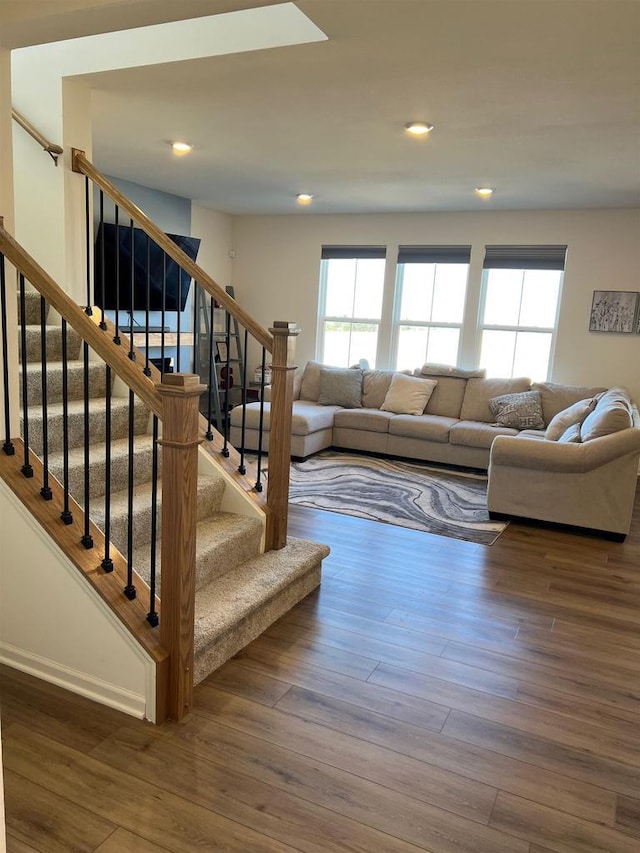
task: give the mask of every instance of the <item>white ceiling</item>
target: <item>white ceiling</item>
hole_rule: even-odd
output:
[[[227,213],[359,213],[461,210],[640,207],[640,0],[297,0],[296,4],[328,37],[329,41],[92,75],[88,77],[93,91],[94,161],[107,173],[186,197]],[[273,4],[268,0],[180,0],[0,0],[1,45],[11,47],[193,16]],[[428,139],[408,138],[402,127],[409,119],[423,119],[436,125]],[[175,138],[185,138],[196,146],[189,157],[174,158],[166,142]],[[294,195],[302,190],[316,195],[312,207],[298,208]],[[475,197],[473,187],[495,186],[495,195],[488,203]]]

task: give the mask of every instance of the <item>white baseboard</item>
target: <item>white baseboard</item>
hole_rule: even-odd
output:
[[[115,685],[96,679],[91,676],[27,651],[15,647],[7,643],[0,642],[0,662],[9,666],[53,684],[139,719],[144,719],[146,705],[144,696],[133,693]]]

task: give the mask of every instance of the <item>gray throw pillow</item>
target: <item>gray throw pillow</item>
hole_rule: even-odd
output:
[[[534,391],[505,394],[492,398],[487,402],[496,425],[518,429],[544,429],[545,425],[542,412],[540,392]]]
[[[347,408],[362,408],[361,396],[362,392],[362,370],[358,369],[330,368],[320,368],[318,404],[323,405],[335,405]]]

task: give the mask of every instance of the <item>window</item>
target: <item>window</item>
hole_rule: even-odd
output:
[[[465,302],[470,253],[470,247],[399,247],[396,281],[394,358],[396,370],[415,368],[426,362],[452,364],[457,364],[459,345]]]
[[[382,311],[386,249],[373,247],[323,247],[320,274],[319,325],[318,336],[318,357],[321,362],[340,367],[346,367],[366,359],[371,367],[375,367],[379,327]]]
[[[483,276],[480,318],[481,340],[480,366],[486,368],[488,376],[526,376],[535,381],[547,380],[554,343],[566,246],[486,246]]]

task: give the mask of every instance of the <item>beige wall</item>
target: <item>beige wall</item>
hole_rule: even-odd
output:
[[[579,384],[626,384],[636,400],[640,399],[640,335],[589,333],[588,328],[592,294],[595,289],[640,291],[640,210],[614,210],[491,212],[487,210],[476,213],[441,213],[381,215],[318,215],[234,217],[233,222],[233,280],[238,298],[264,326],[276,319],[296,321],[304,330],[298,339],[297,359],[300,364],[315,356],[319,262],[322,244],[365,245],[386,245],[388,259],[394,259],[399,244],[472,244],[472,253],[465,321],[467,330],[462,343],[461,363],[474,365],[478,348],[475,332],[482,263],[485,244],[568,244],[558,335],[551,377],[554,381]]]

